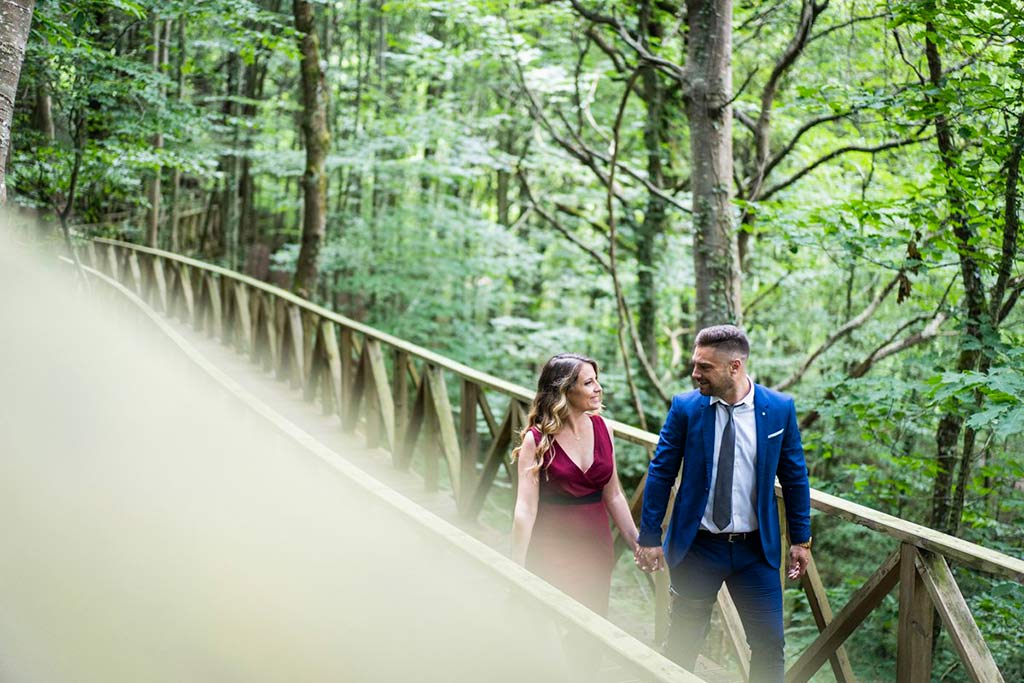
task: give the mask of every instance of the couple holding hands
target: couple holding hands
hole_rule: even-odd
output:
[[[671,577],[671,619],[664,654],[691,671],[703,644],[718,591],[724,581],[738,609],[751,649],[751,682],[782,682],[784,675],[782,589],[779,573],[782,541],[774,487],[776,476],[782,487],[789,536],[788,577],[797,580],[807,571],[811,546],[809,484],[792,398],[753,383],[746,371],[750,343],[742,330],[728,324],[701,329],[696,338],[692,375],[698,389],[674,396],[647,474],[640,526],[638,530],[617,476],[611,429],[597,413],[603,404],[596,361],[577,354],[557,354],[544,365],[521,444],[515,451],[519,480],[512,535],[512,558],[601,615],[607,612],[611,573],[615,562],[608,516],[633,549],[636,565],[645,572],[668,569]],[[682,473],[664,543],[661,529],[674,483]]]

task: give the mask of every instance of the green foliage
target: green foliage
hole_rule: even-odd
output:
[[[383,3],[317,2],[333,141],[328,163],[328,219],[316,298],[340,312],[522,385],[533,386],[539,366],[555,351],[576,350],[599,359],[608,415],[637,422],[617,335],[620,328],[611,276],[588,251],[608,260],[610,222],[617,231],[617,276],[636,320],[645,299],[654,302],[654,366],[668,392],[684,391],[695,314],[690,142],[681,83],[668,72],[655,72],[661,110],[653,120],[640,78],[626,98],[625,83],[642,62],[616,29],[584,19],[566,3],[512,3],[495,0],[393,0]],[[766,386],[792,380],[800,412],[819,416],[802,434],[815,487],[917,522],[929,523],[936,470],[936,428],[944,413],[954,414],[978,433],[960,535],[1018,557],[1024,552],[1019,526],[1024,519],[1024,356],[1019,303],[1001,320],[981,320],[981,335],[969,334],[961,261],[975,258],[984,290],[991,293],[1007,248],[1007,172],[1024,104],[1024,15],[1013,0],[922,2],[833,2],[820,14],[807,45],[777,85],[767,143],[772,164],[759,199],[744,195],[735,202],[745,245],[743,272],[744,323],[754,343],[750,370]],[[299,248],[303,159],[295,36],[288,6],[247,0],[39,2],[18,98],[9,184],[18,201],[61,207],[80,156],[78,221],[87,222],[145,205],[143,184],[157,169],[184,174],[182,204],[199,203],[207,223],[185,248],[207,259],[222,259],[229,205],[239,201],[241,248],[273,255],[276,282],[288,282]],[[732,104],[736,186],[746,188],[759,169],[753,129],[774,64],[793,39],[802,4],[794,0],[778,3],[735,2]],[[874,535],[815,516],[819,564],[834,605],[841,605],[891,550]],[[1009,681],[1020,677],[1024,659],[1013,639],[1022,596],[1001,582],[960,571],[966,596]],[[891,597],[848,647],[862,680],[891,679],[895,606]],[[177,70],[153,71],[147,24],[153,16],[185,23],[180,96]],[[685,22],[652,3],[661,31],[644,37],[658,61],[686,66]],[[666,408],[629,350],[627,361],[650,429],[657,431]],[[581,3],[622,23],[628,36],[640,36],[640,2]],[[790,593],[793,651],[814,634],[807,608]],[[35,122],[34,96],[45,90],[52,96],[57,135],[50,140]],[[620,452],[620,474],[629,486],[643,476],[647,453],[627,448]],[[623,101],[612,212],[606,186],[614,122]],[[936,86],[929,82],[924,39],[935,41],[947,69]],[[953,155],[939,155],[934,124],[939,116],[951,123]],[[647,185],[652,157],[661,162],[666,202],[653,195]],[[1020,237],[1009,259],[1008,291],[1019,288]],[[970,239],[957,236],[953,199],[960,200]],[[664,219],[644,254],[645,227],[660,210]],[[958,371],[961,354],[976,351],[985,364]],[[652,125],[662,134],[656,148],[646,143]],[[175,31],[170,48],[172,66],[180,55]],[[945,643],[941,664],[953,664]]]

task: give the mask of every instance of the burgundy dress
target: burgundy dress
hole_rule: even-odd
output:
[[[607,611],[611,574],[615,561],[608,514],[602,499],[602,491],[613,475],[613,452],[607,428],[599,416],[590,416],[594,427],[594,456],[592,465],[584,472],[571,459],[555,440],[544,457],[547,467],[540,472],[540,495],[537,515],[527,552],[526,563],[528,569],[599,614],[605,615]],[[535,428],[531,428],[535,441],[539,443],[542,434]]]

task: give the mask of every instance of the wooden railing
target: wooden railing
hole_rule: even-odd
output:
[[[532,392],[340,315],[266,283],[180,255],[106,239],[87,241],[82,260],[120,281],[161,312],[184,321],[244,353],[294,387],[302,388],[308,401],[320,400],[323,410],[337,415],[344,429],[363,431],[369,444],[389,451],[395,468],[419,467],[427,488],[450,490],[464,519],[477,520],[488,503],[510,512],[517,476],[508,456],[524,424]],[[860,525],[898,541],[898,547],[837,613],[833,612],[815,562],[801,583],[820,633],[787,672],[787,682],[800,683],[808,680],[828,661],[838,682],[856,680],[843,642],[899,583],[898,679],[901,683],[930,681],[934,614],[938,614],[971,680],[989,682],[1003,680],[950,569],[949,562],[1024,583],[1023,561],[812,489],[813,509]],[[726,641],[738,656],[742,673],[747,676],[749,656],[739,618],[725,588],[718,598]],[[658,436],[611,420],[618,451],[624,443],[652,450]],[[656,575],[656,634],[665,632],[668,594],[666,572]],[[639,510],[644,482],[629,496],[635,516]]]

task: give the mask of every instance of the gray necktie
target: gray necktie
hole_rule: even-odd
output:
[[[725,529],[730,524],[732,516],[732,488],[735,452],[735,431],[733,413],[735,406],[724,404],[728,412],[727,421],[722,432],[718,463],[718,468],[715,485],[715,498],[712,513],[712,519],[719,530]]]

